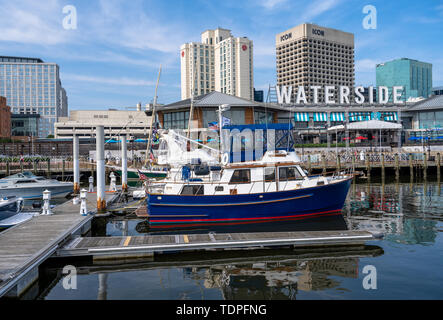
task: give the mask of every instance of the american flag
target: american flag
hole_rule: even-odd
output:
[[[140,170],[138,170],[139,180],[147,180],[148,179],[147,176],[140,172]]]
[[[208,123],[208,126],[209,124],[208,129],[215,130],[219,130],[218,123],[216,122],[212,122]]]

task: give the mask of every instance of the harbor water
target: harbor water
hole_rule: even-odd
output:
[[[367,230],[384,234],[384,239],[367,242],[365,246],[346,248],[297,250],[286,248],[257,250],[204,252],[160,255],[151,260],[125,262],[119,264],[72,260],[64,261],[51,259],[41,267],[39,281],[21,299],[65,299],[69,300],[86,299],[264,299],[443,299],[443,265],[443,197],[440,182],[386,183],[372,182],[352,184],[342,214],[328,217],[272,223],[231,226],[215,229],[175,230],[151,229],[144,219],[127,219],[116,216],[94,221],[92,236],[120,236],[169,233],[228,232],[309,230]],[[73,265],[77,271],[76,289],[65,289],[63,269],[66,265]]]

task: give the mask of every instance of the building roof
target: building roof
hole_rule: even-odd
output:
[[[411,112],[412,111],[423,111],[428,110],[443,109],[443,95],[436,95],[429,98],[423,100],[416,103],[411,107],[405,111]]]
[[[232,106],[247,106],[251,107],[258,106],[262,106],[262,104],[257,102],[222,93],[217,91],[214,91],[209,93],[195,97],[193,102],[194,107],[217,107],[223,104],[228,104]],[[191,99],[187,99],[162,106],[158,108],[161,111],[165,110],[169,110],[189,107],[191,103]]]

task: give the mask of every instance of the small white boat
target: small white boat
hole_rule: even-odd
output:
[[[29,199],[42,199],[43,191],[47,190],[51,191],[51,198],[65,197],[73,191],[73,182],[61,182],[57,180],[49,179],[40,176],[36,176],[30,172],[23,172],[0,179],[0,197],[18,196],[26,200]]]
[[[0,198],[0,221],[2,221],[11,217],[17,214],[22,210],[23,206],[23,200],[22,198],[18,198],[14,196],[7,196],[9,197],[4,197]]]

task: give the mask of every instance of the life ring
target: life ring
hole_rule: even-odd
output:
[[[227,165],[229,162],[229,157],[228,153],[224,153],[222,157],[221,162],[223,165]]]

